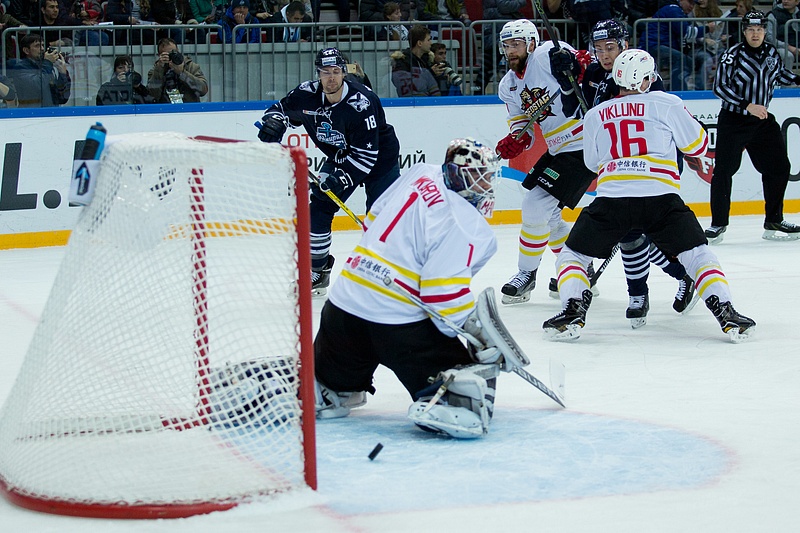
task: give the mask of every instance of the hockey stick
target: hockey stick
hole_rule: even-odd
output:
[[[367,228],[362,220],[346,206],[344,202],[332,191],[327,188],[323,188],[323,184],[316,175],[309,171],[308,170],[308,175],[312,182],[336,204],[341,209],[355,222],[356,222],[364,232]]]
[[[541,0],[531,0],[533,7],[541,17],[544,25],[556,50],[560,50],[561,47],[556,36],[555,30],[549,20],[549,19],[542,6]],[[580,87],[571,72],[565,72],[567,76],[584,113],[588,111],[589,107],[587,103]]]
[[[590,279],[590,287],[594,287],[597,281],[604,271],[608,266],[613,258],[616,254],[620,247],[618,243],[612,250],[608,258],[603,261],[603,262],[594,273]]]
[[[480,350],[486,349],[485,345],[475,337],[427,304],[403,287],[398,284],[389,276],[385,276],[383,279],[384,284],[398,293],[408,298],[426,312],[432,317],[437,319],[466,339],[471,344]],[[515,367],[511,370],[513,372],[538,389],[564,408],[563,396],[556,393],[534,376],[520,367]],[[557,390],[563,389],[563,373],[559,375],[559,386]]]

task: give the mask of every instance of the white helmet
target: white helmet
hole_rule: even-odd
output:
[[[520,19],[508,22],[502,27],[500,34],[500,42],[502,51],[502,43],[507,40],[516,39],[524,39],[526,43],[526,47],[530,42],[534,42],[538,47],[539,41],[539,34],[535,24],[529,20],[525,19]]]
[[[657,74],[653,57],[644,50],[636,49],[629,49],[622,52],[615,60],[613,66],[613,78],[617,85],[627,90],[642,92],[647,92],[649,88],[644,91],[641,90],[641,85],[647,78],[652,82],[656,80]]]
[[[452,140],[447,149],[443,169],[444,182],[447,188],[457,193],[478,209],[487,218],[491,218],[494,206],[494,187],[500,168],[500,161],[493,150],[472,138]]]

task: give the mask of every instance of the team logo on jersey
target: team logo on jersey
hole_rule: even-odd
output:
[[[777,58],[773,57],[768,57],[766,61],[766,63],[768,70],[772,71],[773,70],[777,67]]]
[[[322,122],[316,129],[316,136],[319,141],[336,147],[342,149],[347,147],[344,134],[334,129],[330,123],[326,122]]]
[[[613,172],[616,170],[617,166],[616,162],[612,161],[607,164],[606,169],[607,172]]]
[[[520,94],[521,106],[524,112],[530,116],[537,112],[550,99],[550,94],[548,90],[536,87],[532,88],[524,87]],[[537,123],[540,123],[548,117],[555,116],[552,110],[552,102],[545,111],[543,111],[537,120]]]
[[[316,91],[316,86],[317,82],[313,81],[305,81],[298,86],[298,89],[301,90],[308,92],[315,93]]]
[[[369,101],[362,93],[357,93],[347,100],[347,104],[354,108],[357,112],[362,112],[367,109],[370,105]]]

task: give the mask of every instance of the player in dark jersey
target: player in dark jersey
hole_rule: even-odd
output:
[[[319,173],[319,181],[344,202],[360,184],[365,187],[367,212],[373,203],[399,176],[399,143],[393,127],[387,123],[380,99],[367,86],[346,79],[346,61],[337,48],[327,48],[318,52],[315,63],[318,79],[302,83],[285,97],[267,109],[262,119],[259,139],[264,142],[280,142],[288,126],[303,127],[311,139],[327,158]],[[312,287],[315,294],[325,294],[334,260],[329,251],[332,240],[331,227],[333,218],[339,207],[313,183],[310,207]]]

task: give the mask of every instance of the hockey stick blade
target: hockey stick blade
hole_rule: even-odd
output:
[[[552,390],[534,376],[522,368],[520,367],[516,367],[511,371],[513,372],[538,389],[562,407],[566,407],[562,399]]]

